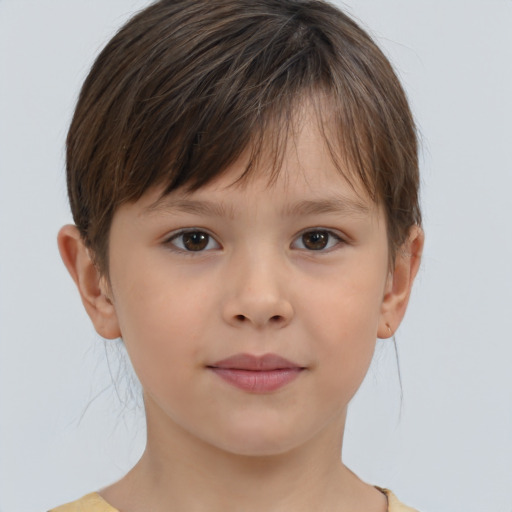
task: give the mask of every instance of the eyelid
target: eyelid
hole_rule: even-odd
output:
[[[320,227],[315,227],[307,228],[298,233],[294,238],[291,247],[293,248],[294,243],[301,239],[305,234],[313,232],[326,232],[329,236],[334,238],[336,242],[333,246],[317,250],[305,248],[299,248],[299,250],[305,251],[309,253],[324,253],[329,252],[336,249],[339,245],[346,245],[348,242],[348,238],[341,233],[339,231],[319,226]]]
[[[163,241],[163,244],[173,251],[190,255],[203,253],[222,248],[216,237],[208,230],[204,228],[191,227],[189,228],[182,228],[174,231],[168,234]],[[215,248],[205,249],[197,251],[192,251],[181,248],[171,242],[175,241],[174,240],[187,233],[202,233],[206,234],[209,238],[209,240],[215,242],[216,246]]]
[[[180,253],[190,254],[210,252],[209,251],[221,249],[222,247],[216,237],[208,229],[196,227],[188,227],[175,230],[167,235],[163,241],[164,245],[168,246],[169,249]],[[325,253],[335,249],[340,245],[344,245],[348,243],[348,237],[336,230],[319,226],[304,229],[295,235],[291,244],[291,249],[306,233],[322,232],[327,233],[331,237],[335,239],[334,245],[326,248],[316,250],[303,247],[297,248],[300,250],[313,253]],[[209,238],[209,244],[211,240],[215,243],[216,247],[197,251],[192,251],[179,247],[171,242],[187,233],[205,233]]]

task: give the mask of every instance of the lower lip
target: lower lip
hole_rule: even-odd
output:
[[[298,377],[299,373],[301,372],[301,368],[290,368],[262,371],[253,371],[237,369],[210,367],[210,369],[225,381],[245,391],[256,393],[265,393],[275,391],[283,387]]]

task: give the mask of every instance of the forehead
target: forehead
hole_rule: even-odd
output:
[[[251,148],[243,152],[240,158],[213,179],[198,189],[192,190],[182,187],[168,193],[161,188],[156,187],[145,198],[142,214],[147,215],[171,209],[187,212],[236,216],[235,210],[251,204],[257,205],[260,198],[270,199],[284,215],[341,212],[352,215],[366,215],[377,211],[378,207],[366,192],[359,178],[342,157],[341,147],[333,156],[333,146],[328,137],[332,130],[329,122],[310,106],[298,112],[293,122],[289,126],[288,134],[278,159],[272,146],[271,131],[260,153],[257,164],[247,172],[251,156]]]
[[[177,152],[173,145],[157,169],[140,166],[133,171],[133,193],[123,199],[123,203],[137,200],[150,189],[162,186],[162,196],[182,187],[182,191],[197,190],[217,182],[227,174],[231,175],[234,186],[242,186],[263,175],[271,186],[278,177],[297,177],[301,174],[310,180],[324,169],[335,168],[361,196],[370,195],[375,201],[379,201],[371,164],[362,166],[361,156],[366,153],[365,143],[359,141],[354,151],[354,140],[359,138],[340,120],[332,93],[316,90],[304,91],[289,104],[267,110],[251,122],[251,133],[239,140],[235,133],[220,139],[208,130],[189,146],[185,145]],[[237,167],[239,174],[229,172]],[[318,172],[312,172],[316,166]]]

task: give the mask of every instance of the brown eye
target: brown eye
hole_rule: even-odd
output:
[[[331,231],[322,229],[316,229],[304,232],[296,239],[292,245],[293,248],[296,248],[311,251],[321,251],[330,249],[344,242],[337,234]]]
[[[187,233],[183,234],[183,244],[186,249],[190,251],[199,251],[203,250],[207,247],[209,239],[209,235],[205,233],[199,232],[193,232],[191,233]]]
[[[311,232],[308,232],[302,235],[302,242],[305,247],[310,250],[319,250],[323,249],[327,246],[329,239],[329,233],[325,231],[315,231]]]
[[[212,249],[218,249],[219,245],[208,233],[201,231],[186,231],[177,234],[170,239],[169,243],[181,251],[192,252],[199,252]]]

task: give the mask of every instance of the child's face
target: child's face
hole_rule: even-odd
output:
[[[154,190],[136,202],[118,208],[111,227],[109,260],[114,322],[119,330],[143,387],[150,432],[170,431],[175,439],[199,439],[229,452],[257,455],[280,453],[331,432],[339,436],[348,404],[366,374],[378,335],[388,337],[386,324],[397,325],[392,303],[393,285],[389,265],[386,226],[383,213],[362,191],[356,193],[335,168],[314,120],[309,120],[288,150],[281,174],[271,187],[262,171],[240,185],[232,185],[244,168],[244,160],[234,164],[217,180],[193,193],[174,192],[153,209],[159,190]],[[263,356],[271,353],[290,362],[270,365],[267,372],[249,371],[242,360],[222,362],[240,355]]]

